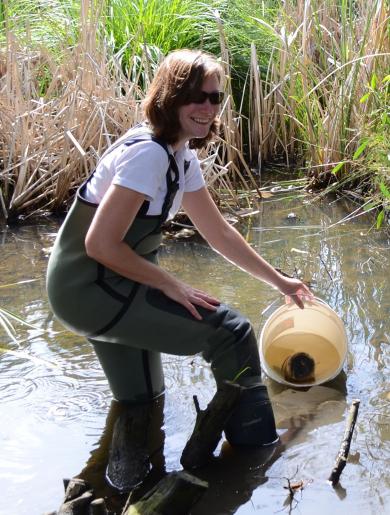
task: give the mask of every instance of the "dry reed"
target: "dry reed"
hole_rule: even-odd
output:
[[[8,32],[6,52],[0,54],[1,85],[0,96],[0,163],[1,205],[3,213],[9,219],[17,215],[32,216],[38,211],[63,211],[77,186],[91,173],[99,157],[113,140],[142,119],[141,105],[145,93],[137,85],[142,72],[144,89],[151,79],[152,73],[146,48],[139,63],[135,55],[129,57],[129,62],[137,63],[137,71],[128,75],[135,77],[134,82],[124,75],[120,52],[109,56],[99,32],[99,9],[90,9],[94,2],[89,0],[81,0],[80,39],[76,46],[65,50],[61,64],[57,64],[48,52],[21,48],[12,33]],[[211,145],[203,156],[206,179],[216,194],[220,186],[231,192],[233,200],[238,186],[246,187],[246,181],[237,165],[238,157],[242,151],[240,145],[240,135],[233,114],[233,101],[230,87],[227,83],[227,99],[221,115],[225,130],[218,142]],[[38,80],[44,69],[51,76],[44,96],[38,96]],[[228,76],[230,71],[227,47],[223,40],[223,31],[221,26],[222,60]],[[232,166],[240,180],[232,180]]]
[[[384,0],[365,3],[361,0],[354,1],[355,13],[347,13],[347,3],[343,0],[339,6],[329,4],[324,0],[298,0],[292,3],[286,2],[284,11],[276,26],[272,27],[262,20],[258,20],[268,31],[275,45],[266,73],[260,74],[258,45],[253,41],[248,69],[247,91],[241,95],[249,95],[249,110],[246,116],[234,104],[231,81],[232,73],[230,56],[222,22],[218,14],[214,13],[219,35],[222,62],[226,73],[226,100],[221,113],[224,130],[220,138],[201,154],[206,179],[217,197],[220,191],[226,191],[238,206],[239,201],[238,190],[255,191],[260,197],[261,173],[264,164],[282,156],[287,164],[298,159],[307,166],[317,183],[328,182],[337,163],[345,161],[344,174],[348,173],[353,155],[360,142],[371,105],[359,102],[373,73],[383,77],[389,68],[389,35],[387,30],[389,14]],[[80,0],[79,40],[75,46],[64,49],[60,63],[47,50],[29,45],[22,46],[10,30],[6,30],[7,42],[0,56],[0,207],[6,218],[21,214],[29,216],[40,210],[59,211],[65,208],[75,189],[93,169],[98,158],[112,141],[142,117],[140,106],[144,93],[137,84],[142,83],[145,90],[152,76],[155,62],[151,62],[146,43],[141,58],[135,52],[127,58],[134,66],[125,76],[122,59],[125,48],[114,54],[104,39],[103,21],[98,0]],[[247,132],[249,145],[249,159],[256,171],[247,164],[244,142]],[[43,76],[47,80],[44,95],[39,91]],[[130,42],[125,52],[132,52]]]
[[[374,73],[379,77],[386,77],[390,68],[389,13],[387,2],[382,0],[371,2],[353,1],[354,12],[350,2],[343,1],[338,5],[331,5],[323,0],[298,0],[293,3],[288,2],[276,28],[269,27],[278,42],[275,57],[271,63],[264,81],[257,72],[258,59],[255,46],[252,47],[251,71],[251,137],[252,153],[258,155],[259,167],[264,160],[283,152],[287,161],[302,157],[302,162],[311,167],[311,174],[321,186],[336,178],[332,172],[337,164],[345,160],[344,174],[351,170],[348,165],[360,143],[367,120],[371,114],[369,105],[360,102]]]

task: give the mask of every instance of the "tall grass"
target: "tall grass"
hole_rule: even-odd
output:
[[[256,44],[252,43],[251,68],[251,155],[258,158],[259,168],[264,160],[274,159],[278,152],[283,154],[287,163],[294,162],[302,166],[310,180],[309,189],[326,191],[353,188],[362,201],[374,198],[377,205],[382,205],[381,219],[390,208],[390,182],[388,144],[390,137],[389,90],[390,55],[389,24],[389,4],[385,1],[342,0],[332,4],[323,0],[298,0],[294,2],[286,2],[276,24],[272,26],[258,18],[258,23],[268,28],[276,43],[274,56],[265,75],[258,75],[258,60]]]
[[[0,203],[4,216],[10,218],[20,213],[31,215],[37,209],[54,211],[63,209],[75,188],[93,168],[98,157],[112,140],[141,118],[140,104],[155,68],[165,52],[178,47],[200,47],[221,52],[220,45],[225,37],[224,62],[227,73],[231,78],[231,57],[241,53],[234,50],[237,38],[233,33],[228,51],[226,38],[229,31],[225,30],[215,8],[229,16],[230,2],[214,1],[211,6],[198,2],[139,1],[59,0],[45,1],[45,13],[53,13],[53,17],[41,18],[43,11],[42,2],[25,2],[18,0],[12,4],[6,0],[3,4],[5,11],[3,38],[3,50],[0,54],[1,85],[0,100],[1,123],[0,148]],[[232,96],[228,94],[223,114],[227,122],[225,136],[204,155],[208,179],[217,190],[219,184],[233,192],[239,186],[247,187],[236,158],[243,152],[239,127],[232,113]],[[55,35],[58,20],[66,20],[65,29]],[[231,92],[233,82],[230,78],[226,90]],[[252,31],[257,27],[252,19]]]
[[[215,194],[223,190],[236,200],[236,189],[256,190],[261,182],[261,171],[265,163],[282,159],[288,164],[300,165],[310,179],[311,188],[358,186],[363,198],[370,197],[387,210],[389,183],[386,137],[389,131],[388,99],[389,83],[389,11],[385,1],[342,0],[331,4],[325,0],[298,0],[290,2],[247,0],[213,0],[207,4],[199,1],[113,0],[2,0],[0,43],[0,208],[7,218],[21,213],[32,215],[36,209],[55,211],[63,209],[77,185],[93,168],[98,157],[112,140],[141,118],[140,102],[162,56],[173,48],[188,47],[202,48],[219,56],[227,74],[226,101],[222,111],[225,132],[202,156],[206,177]]]
[[[281,148],[287,159],[300,157],[307,167],[312,178],[312,187],[322,187],[330,182],[338,181],[350,178],[355,165],[353,157],[363,141],[369,121],[373,114],[372,104],[361,102],[373,77],[380,77],[382,81],[390,70],[389,15],[387,2],[380,0],[369,2],[358,0],[343,0],[337,4],[321,0],[287,2],[276,26],[271,29],[278,42],[278,48],[264,81],[257,85],[258,77],[253,73],[254,87],[253,103],[255,112],[252,148],[267,156],[272,154],[272,149]],[[254,49],[252,56],[252,71],[258,63]]]

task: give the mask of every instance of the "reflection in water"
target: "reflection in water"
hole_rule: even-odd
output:
[[[341,419],[345,408],[345,377],[341,375],[337,382],[323,386],[315,386],[305,392],[288,389],[282,386],[280,393],[272,392],[272,382],[270,386],[270,393],[275,393],[272,397],[280,440],[276,445],[257,449],[242,449],[232,448],[226,441],[222,446],[220,455],[204,472],[197,475],[209,482],[209,489],[194,510],[192,515],[201,515],[207,512],[222,514],[236,513],[239,507],[250,501],[254,491],[269,481],[269,470],[275,462],[288,453],[294,453],[294,447],[304,444],[307,440],[311,431],[324,424],[338,423]],[[296,471],[279,478],[278,490],[283,493],[284,478],[292,479]],[[306,465],[301,455],[296,469]],[[268,505],[269,513],[277,511],[276,506]],[[267,500],[263,499],[263,508]]]
[[[336,380],[326,386],[316,386],[305,392],[281,388],[278,394],[275,390],[273,397],[276,418],[281,438],[277,444],[259,448],[234,448],[224,441],[219,453],[208,466],[191,473],[208,482],[209,488],[198,504],[190,512],[194,515],[202,515],[206,513],[235,513],[238,508],[250,500],[254,490],[268,481],[267,472],[271,465],[289,449],[304,442],[311,431],[324,424],[333,424],[341,421],[345,408],[345,374],[341,374]],[[126,485],[122,488],[116,483],[117,489],[111,487],[111,482],[115,483],[115,479],[146,477],[133,493],[133,500],[138,499],[160,480],[166,471],[164,456],[164,433],[161,429],[163,422],[164,397],[161,397],[154,402],[136,406],[130,406],[124,403],[112,402],[103,433],[99,441],[97,449],[93,452],[85,467],[78,476],[89,483],[98,497],[104,497],[108,508],[119,513],[132,485]],[[125,464],[130,464],[130,470],[125,470],[119,464],[116,475],[112,462],[121,462],[125,454]],[[140,448],[150,456],[150,464],[145,469],[143,455],[139,452]],[[126,420],[133,422],[135,417],[139,426],[134,432],[134,426]],[[107,482],[107,474],[111,480]],[[119,444],[113,445],[118,440]],[[291,416],[293,410],[295,415]]]
[[[126,403],[112,401],[104,429],[96,448],[92,453],[84,468],[77,476],[87,482],[92,488],[96,496],[104,498],[107,508],[111,511],[120,513],[131,489],[134,500],[141,497],[162,478],[165,472],[164,447],[164,433],[161,428],[163,424],[164,395],[152,402],[133,406]]]
[[[344,321],[350,344],[344,374],[331,383],[302,390],[292,390],[267,379],[282,443],[274,448],[239,453],[225,444],[219,447],[211,467],[198,473],[212,485],[193,514],[254,513],[288,513],[288,507],[282,508],[286,498],[285,477],[314,481],[303,490],[298,507],[300,514],[383,513],[390,510],[390,477],[387,465],[390,458],[389,318],[390,312],[390,291],[388,287],[389,239],[371,228],[372,220],[361,218],[326,229],[352,209],[344,202],[306,204],[300,199],[285,199],[279,202],[276,197],[259,205],[260,214],[239,229],[267,259],[287,273],[297,273],[311,283],[314,293],[328,303]],[[0,512],[22,515],[39,514],[57,508],[63,497],[62,478],[74,476],[84,469],[105,471],[106,436],[113,408],[107,383],[89,343],[63,330],[51,314],[47,304],[44,279],[48,250],[53,242],[59,223],[51,222],[2,230],[0,234],[1,298],[0,305],[18,314],[39,329],[17,327],[19,346],[0,331],[0,418],[2,501]],[[205,289],[247,314],[258,333],[269,313],[261,315],[263,309],[277,299],[276,292],[252,279],[216,255],[201,242],[167,242],[160,253],[162,264],[196,286]],[[196,393],[203,408],[214,394],[214,383],[207,365],[198,357],[164,356],[167,392],[165,398],[163,430],[165,434],[164,453],[159,456],[161,466],[152,467],[149,481],[155,481],[163,471],[180,469],[180,455],[196,419],[192,396]],[[360,398],[361,403],[349,462],[342,476],[339,494],[326,484],[343,435],[348,406],[353,398]],[[292,211],[297,215],[294,219],[286,217]]]

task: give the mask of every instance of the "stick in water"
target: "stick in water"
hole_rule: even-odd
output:
[[[353,400],[349,413],[343,440],[337,457],[332,471],[328,479],[332,484],[333,487],[338,483],[340,476],[343,470],[346,465],[353,433],[358,413],[359,406],[360,404],[360,400]]]

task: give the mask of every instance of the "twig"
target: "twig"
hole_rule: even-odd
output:
[[[360,404],[360,400],[354,399],[352,403],[349,413],[343,440],[341,444],[339,452],[337,457],[332,471],[328,479],[332,483],[332,487],[333,486],[337,485],[341,474],[343,470],[346,465],[353,433],[358,413],[359,406]]]
[[[334,280],[327,267],[326,264],[322,258],[320,254],[319,257],[319,258],[325,269],[325,270],[327,273],[331,281],[333,282],[333,280]]]
[[[280,269],[281,268],[275,267],[275,270],[278,272],[283,276],[288,278],[292,278],[294,277],[290,275]]]

